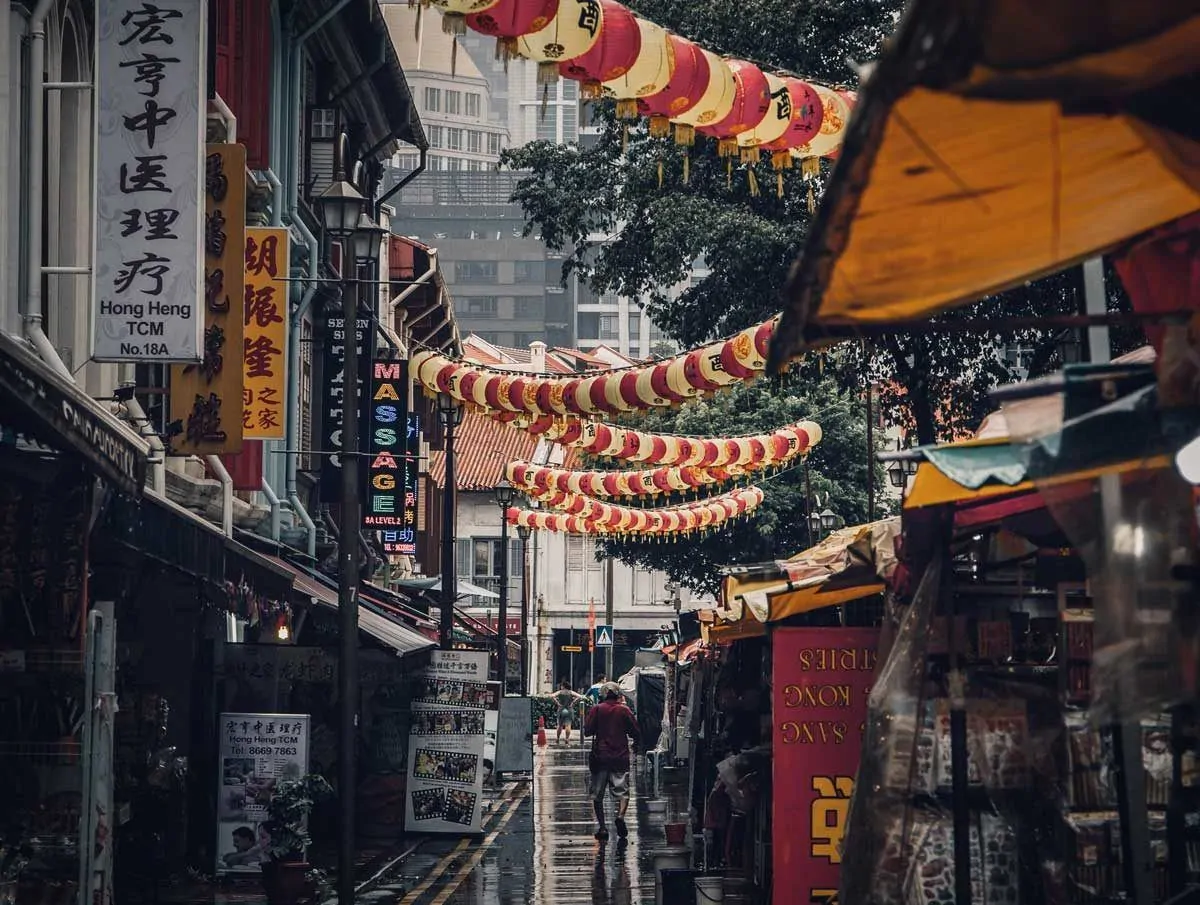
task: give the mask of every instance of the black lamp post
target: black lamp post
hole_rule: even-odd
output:
[[[814,545],[820,539],[821,533],[822,522],[820,514],[812,511],[808,517],[808,525],[810,533],[810,545]]]
[[[358,472],[360,399],[358,381],[358,250],[362,250],[367,261],[371,261],[370,238],[359,239],[357,232],[368,201],[339,171],[334,181],[317,199],[326,232],[343,246],[343,255],[352,259],[343,262],[342,309],[344,335],[341,470],[341,518],[338,549],[339,607],[339,750],[338,789],[340,825],[338,859],[338,905],[352,905],[355,898],[355,839],[356,733],[358,694],[358,547],[360,522]],[[374,260],[378,260],[378,235],[371,235],[376,241]]]
[[[441,572],[442,599],[440,615],[439,637],[441,649],[448,650],[452,647],[454,606],[457,599],[455,556],[456,512],[456,487],[454,442],[456,428],[461,423],[463,410],[455,398],[447,393],[439,393],[437,400],[437,413],[443,429],[445,471],[442,498],[442,527]]]
[[[528,544],[532,529],[525,525],[518,525],[517,530],[521,545],[521,562],[522,566],[521,579],[522,594],[521,605],[520,658],[520,693],[528,696],[531,692],[529,684],[528,613],[530,591],[529,583]]]
[[[507,639],[508,572],[509,550],[509,536],[507,512],[515,497],[515,488],[502,476],[494,489],[495,498],[501,513],[501,560],[500,567],[498,649],[497,663],[502,696],[507,692],[507,664],[508,658]]]
[[[906,470],[903,462],[899,460],[894,460],[887,466],[886,470],[890,484],[897,489],[902,489],[906,483]]]

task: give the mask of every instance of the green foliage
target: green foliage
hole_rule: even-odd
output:
[[[308,774],[297,780],[280,782],[274,791],[268,805],[268,818],[264,826],[270,837],[269,854],[275,860],[288,860],[311,844],[307,823],[314,806],[334,795],[332,787],[320,774]]]
[[[675,410],[642,417],[635,424],[639,429],[699,436],[735,436],[766,432],[801,419],[813,420],[822,427],[823,438],[807,457],[809,483],[814,496],[829,497],[829,506],[851,525],[867,521],[868,456],[864,405],[860,393],[845,390],[830,376],[819,376],[812,367],[775,379],[765,379],[704,400],[697,400]],[[719,569],[724,565],[766,561],[798,553],[811,545],[808,529],[804,466],[797,465],[775,474],[760,473],[746,481],[764,487],[765,502],[754,516],[700,536],[659,541],[624,539],[606,541],[605,552],[642,567],[666,570],[670,578],[698,592],[715,592],[719,585]],[[876,518],[885,514],[882,502],[883,472],[876,462],[872,477],[876,490]]]

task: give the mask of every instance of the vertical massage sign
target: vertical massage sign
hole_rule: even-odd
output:
[[[781,884],[804,884],[808,891],[797,900],[809,903],[836,902],[846,825],[859,759],[877,658],[878,630],[870,628],[781,628],[772,633],[774,813],[801,831],[774,836],[774,875]]]

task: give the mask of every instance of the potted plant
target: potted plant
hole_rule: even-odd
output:
[[[311,842],[307,828],[308,818],[315,804],[333,795],[333,789],[320,774],[308,774],[296,780],[281,782],[275,789],[267,807],[268,815],[263,827],[270,840],[266,847],[267,860],[262,863],[263,886],[269,905],[296,905],[304,895],[309,884],[308,874],[312,867],[303,860],[305,850]]]

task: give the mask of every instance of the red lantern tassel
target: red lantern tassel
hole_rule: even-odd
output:
[[[667,117],[659,115],[654,115],[650,117],[649,126],[649,133],[652,138],[668,138],[671,134],[671,125]]]
[[[688,185],[690,177],[690,160],[689,156],[686,152],[683,157],[683,183]]]
[[[581,85],[581,97],[585,100],[595,100],[603,97],[603,91],[602,82],[595,80],[584,80]]]
[[[758,163],[761,158],[761,153],[759,148],[755,147],[744,147],[740,149],[740,162],[746,165],[752,166]]]
[[[663,185],[663,173],[664,167],[662,159],[659,159],[657,167],[658,187],[660,190]]]
[[[730,158],[736,155],[738,151],[738,145],[736,137],[718,139],[718,156],[724,158]]]
[[[467,28],[464,15],[460,13],[450,12],[446,12],[442,14],[442,29],[444,33],[457,36],[464,35],[467,33]]]
[[[819,177],[821,172],[820,163],[820,158],[816,157],[807,157],[802,159],[801,165],[802,173],[806,180]]]
[[[677,122],[674,126],[674,135],[676,144],[680,146],[689,147],[694,145],[695,139],[695,128],[691,125]]]
[[[538,63],[537,74],[537,83],[543,85],[549,85],[554,84],[558,81],[559,75],[559,66],[556,62],[542,61]]]
[[[622,98],[617,100],[616,109],[616,114],[619,119],[624,120],[636,120],[638,115],[637,101],[633,98]]]

